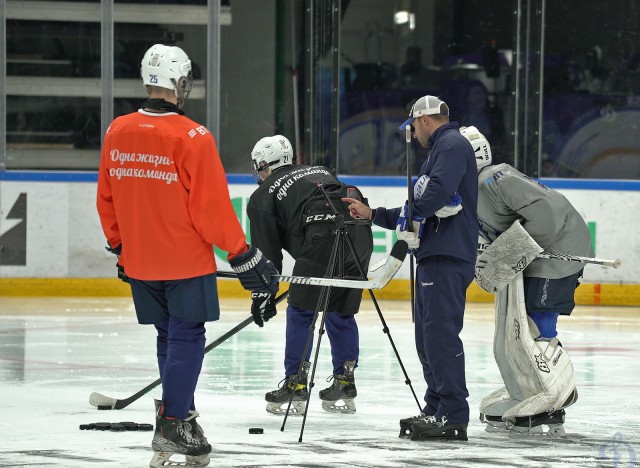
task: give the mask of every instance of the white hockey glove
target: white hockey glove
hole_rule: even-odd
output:
[[[439,218],[444,218],[452,216],[456,214],[462,210],[462,198],[456,191],[449,199],[449,203],[434,213]]]
[[[415,250],[419,248],[420,243],[420,239],[417,233],[412,231],[401,231],[398,225],[396,229],[397,239],[402,240],[406,242],[409,250]]]
[[[452,216],[462,210],[462,197],[456,192],[450,197],[447,205],[435,212],[435,216],[439,218],[444,218]],[[430,179],[427,175],[423,175],[417,179],[414,185],[414,198],[416,199],[420,198],[426,189]]]
[[[402,209],[396,225],[396,232],[398,240],[403,240],[407,243],[409,251],[419,248],[421,238],[424,233],[424,226],[425,218],[416,216],[412,216],[412,220],[411,231],[408,230],[409,225],[407,216],[408,208],[408,202],[406,202]]]
[[[500,234],[476,260],[475,274],[476,282],[481,288],[490,293],[495,293],[507,285],[518,273],[526,268],[543,250],[527,232],[522,226],[520,220],[516,220],[504,233]]]

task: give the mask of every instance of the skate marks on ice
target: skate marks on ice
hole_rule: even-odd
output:
[[[310,468],[333,466],[366,468],[383,467],[395,468],[433,464],[438,466],[467,468],[471,466],[482,468],[501,466],[517,467],[548,466],[552,459],[554,466],[562,465],[578,467],[587,466],[622,466],[615,464],[615,455],[608,456],[602,452],[612,443],[611,439],[574,435],[560,439],[541,436],[524,439],[511,439],[505,434],[485,434],[474,427],[468,442],[454,441],[435,442],[431,441],[413,441],[375,434],[371,437],[333,437],[317,439],[317,435],[300,443],[296,441],[276,441],[272,439],[267,442],[247,444],[247,440],[234,443],[227,440],[218,446],[214,445],[211,462],[223,460],[235,467],[254,467],[258,466],[285,467],[292,466]],[[625,466],[640,466],[633,457]],[[630,457],[623,454],[622,458],[629,461]]]
[[[63,450],[19,450],[15,451],[0,451],[0,467],[37,466],[45,466],[49,465],[56,466],[63,466],[59,463],[64,463],[68,466],[81,466],[77,463],[88,464],[98,463],[102,464],[115,461],[103,458],[87,456],[75,455],[69,451]]]
[[[633,453],[626,453],[630,448],[615,436],[608,438],[597,438],[575,434],[562,438],[553,438],[542,436],[514,440],[503,434],[478,432],[476,427],[470,434],[469,442],[449,441],[445,442],[419,441],[381,437],[377,434],[373,437],[335,437],[301,442],[268,440],[264,443],[249,443],[245,440],[215,444],[211,456],[212,462],[237,467],[255,467],[260,466],[317,468],[331,466],[368,468],[418,466],[435,463],[439,466],[466,468],[470,466],[485,468],[500,466],[521,467],[548,466],[552,459],[554,466],[640,466]],[[108,452],[114,458],[108,459],[98,456],[81,456],[65,450],[32,450],[0,451],[0,466],[113,466],[132,463],[133,459],[122,452],[139,453],[146,462],[149,455],[149,447],[145,444],[122,446]]]

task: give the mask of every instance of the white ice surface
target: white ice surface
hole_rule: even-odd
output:
[[[252,324],[208,354],[195,397],[201,423],[213,448],[211,467],[393,467],[416,466],[477,467],[582,466],[617,467],[640,466],[636,460],[640,454],[640,315],[637,308],[578,307],[571,318],[560,318],[559,337],[573,358],[580,400],[567,410],[567,439],[512,440],[503,434],[487,433],[477,418],[480,399],[500,385],[500,376],[492,355],[493,323],[491,305],[468,304],[463,333],[471,411],[468,442],[413,442],[398,438],[398,419],[418,413],[417,405],[371,301],[366,300],[358,317],[361,341],[360,363],[356,373],[358,393],[356,415],[324,414],[317,396],[331,370],[328,338],[323,335],[310,405],[300,443],[302,417],[290,416],[281,432],[283,418],[265,413],[264,393],[275,388],[283,376],[284,309],[262,329]],[[129,396],[157,379],[154,328],[137,324],[130,299],[80,298],[13,299],[4,297],[0,301],[0,466],[93,467],[146,467],[151,457],[151,432],[121,432],[79,431],[80,423],[124,421],[153,424],[153,397],[161,397],[159,387],[121,411],[99,411],[87,403],[93,391],[121,399]],[[380,301],[381,311],[420,403],[425,389],[414,347],[412,326],[407,302]],[[249,300],[229,300],[222,302],[222,320],[208,325],[208,343],[248,317]],[[249,435],[249,427],[264,427],[264,435]]]

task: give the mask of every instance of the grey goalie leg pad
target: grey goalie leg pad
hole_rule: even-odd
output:
[[[569,355],[555,338],[548,341],[540,341],[535,339],[539,334],[536,326],[526,314],[522,275],[520,272],[510,284],[496,295],[496,328],[494,346],[494,354],[506,387],[496,391],[484,398],[480,406],[482,420],[497,427],[502,427],[496,420],[499,415],[506,424],[506,428],[518,431],[524,427],[530,428],[552,424],[563,424],[556,421],[564,420],[564,411],[561,418],[557,412],[574,403],[577,398],[572,364]]]
[[[507,313],[507,323],[514,323],[513,327],[507,330],[506,339],[505,355],[524,397],[520,403],[509,410],[502,417],[506,419],[535,415],[558,410],[571,404],[576,400],[572,397],[576,388],[572,364],[569,355],[556,338],[547,341],[535,340],[540,335],[534,323],[526,314],[522,277],[520,273],[508,287],[509,293]]]
[[[487,423],[485,430],[489,432],[502,431],[506,430],[506,424],[502,417],[505,412],[520,402],[525,397],[506,357],[506,336],[508,332],[507,321],[507,312],[509,293],[509,285],[495,294],[495,320],[494,343],[494,357],[502,377],[505,386],[484,397],[480,405],[480,421]]]

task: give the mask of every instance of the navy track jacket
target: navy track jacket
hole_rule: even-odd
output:
[[[478,188],[477,167],[473,150],[468,141],[460,134],[457,122],[449,122],[438,128],[429,139],[431,153],[420,169],[419,176],[426,175],[430,177],[427,187],[421,197],[413,200],[413,215],[427,218],[423,237],[416,253],[417,261],[436,255],[445,255],[455,257],[475,264],[479,231],[477,212]],[[381,207],[376,210],[373,222],[377,225],[389,229],[395,229],[401,208],[388,209]],[[461,196],[463,209],[455,215],[445,218],[434,217],[435,212],[446,205],[453,192],[458,192]]]

